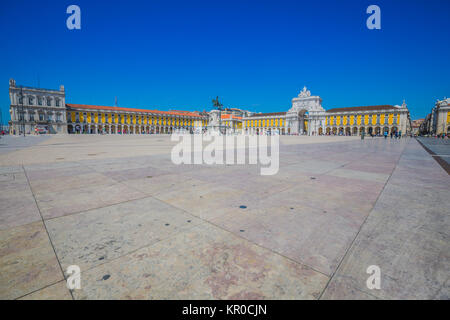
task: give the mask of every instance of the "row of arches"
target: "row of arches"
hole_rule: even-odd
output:
[[[79,134],[83,133],[90,134],[169,134],[177,130],[185,130],[190,131],[194,129],[192,128],[173,127],[155,126],[157,127],[151,126],[125,125],[107,125],[109,124],[101,125],[77,124],[68,124],[68,134]]]
[[[394,126],[395,127],[384,127],[382,128],[378,126],[376,127],[344,127],[327,127],[325,131],[327,135],[349,135],[347,136],[356,135],[361,135],[362,133],[372,135],[382,135],[386,132],[394,134],[398,132],[398,128]],[[319,135],[323,135],[323,129],[319,127]]]
[[[255,135],[264,134],[269,134],[275,133],[284,135],[285,133],[285,128],[275,128],[277,127],[271,128],[262,128],[256,127],[258,128],[249,127],[251,128],[245,128],[244,132],[246,133],[244,134],[257,134]]]

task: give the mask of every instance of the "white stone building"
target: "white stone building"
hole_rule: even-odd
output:
[[[10,113],[11,121],[9,122],[10,134],[32,134],[37,131],[47,133],[67,133],[66,109],[65,102],[65,93],[64,86],[61,85],[59,90],[37,88],[21,86],[17,86],[14,79],[10,79],[9,84],[9,92],[11,104],[10,107]]]
[[[438,100],[432,110],[431,117],[431,121],[432,133],[437,135],[444,134],[450,134],[450,98],[445,98],[442,100]]]

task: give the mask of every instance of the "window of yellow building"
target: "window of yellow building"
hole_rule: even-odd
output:
[[[391,125],[393,124],[393,114],[389,114],[388,119],[388,124]]]

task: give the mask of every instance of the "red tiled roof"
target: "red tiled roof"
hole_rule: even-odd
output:
[[[180,111],[176,110],[168,111],[152,110],[132,108],[117,107],[105,106],[87,105],[79,104],[65,104],[70,109],[93,109],[113,111],[117,112],[121,111],[128,112],[153,113],[164,115],[177,115],[182,116],[201,117],[199,114],[188,111]]]
[[[248,116],[250,117],[254,117],[269,116],[286,115],[286,112],[274,112],[270,113],[259,113]]]
[[[360,106],[352,107],[334,108],[326,110],[326,112],[333,113],[337,112],[358,111],[369,111],[386,110],[395,109],[395,107],[391,105],[377,105],[373,106]]]
[[[221,119],[231,119],[229,118],[234,119],[240,120],[243,118],[241,117],[236,116],[229,114],[223,114],[225,115],[221,115]]]
[[[173,112],[186,113],[192,113],[197,114],[199,113],[198,111],[194,111],[190,112],[192,111],[177,110],[169,110],[169,112]]]

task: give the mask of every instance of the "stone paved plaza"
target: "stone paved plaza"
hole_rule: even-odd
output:
[[[450,141],[449,139],[445,139],[428,137],[420,137],[417,139],[433,153],[435,157],[439,157],[440,158],[448,164],[446,165],[450,165]]]
[[[167,136],[112,136],[70,135],[46,137],[5,137],[0,140],[0,299],[450,299],[450,235],[449,176],[423,147],[414,139],[393,140],[380,138],[332,137],[313,137],[281,136],[279,174],[261,177],[258,165],[213,166],[201,165],[174,165],[169,158],[173,144]],[[64,278],[68,265],[78,265],[81,269],[81,290],[68,291]],[[375,264],[381,268],[381,289],[368,290],[366,268]]]

